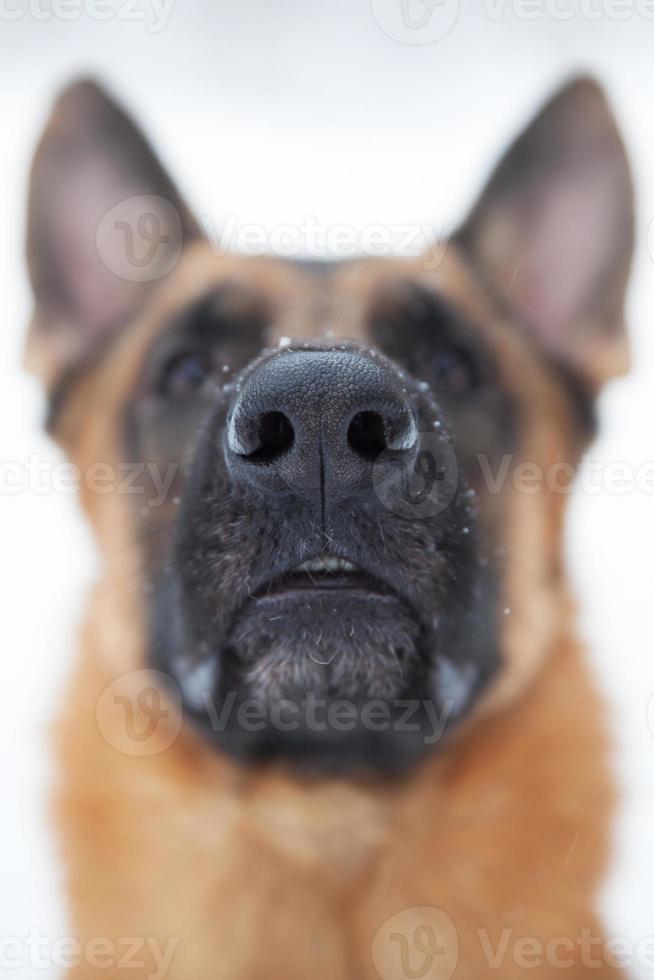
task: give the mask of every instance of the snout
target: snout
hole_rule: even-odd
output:
[[[425,717],[416,722],[415,736],[393,729],[408,699],[417,705],[453,701],[452,720],[473,700],[482,674],[466,611],[467,595],[483,596],[486,588],[466,485],[436,478],[452,447],[449,428],[433,393],[376,350],[347,344],[331,347],[303,344],[263,354],[220,392],[212,414],[200,431],[177,519],[174,554],[157,595],[157,649],[179,684],[188,706],[198,705],[197,680],[210,677],[211,697],[218,704],[254,700],[270,712],[279,704],[307,705],[307,697],[328,704],[346,701],[357,718],[349,734],[309,729],[303,720],[295,734],[280,733],[271,722],[255,734],[243,732],[237,723],[211,735],[221,745],[252,757],[314,755],[339,766],[345,742],[352,757],[378,760],[422,754]],[[393,724],[379,742],[361,720],[367,704],[382,701]],[[206,727],[208,713],[192,706]]]
[[[370,494],[372,466],[385,449],[410,463],[417,450],[418,433],[415,415],[402,374],[389,362],[372,352],[352,347],[334,349],[283,349],[262,362],[245,377],[228,418],[225,435],[226,462],[233,479],[264,491],[288,492],[298,495],[323,514],[346,497]]]

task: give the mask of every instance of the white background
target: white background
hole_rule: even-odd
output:
[[[639,196],[638,250],[629,304],[634,356],[633,375],[612,385],[601,402],[603,435],[592,451],[594,459],[638,464],[654,458],[654,265],[646,244],[654,211],[654,25],[625,0],[620,7],[587,0],[584,12],[570,0],[560,0],[536,20],[518,16],[515,5],[463,0],[456,23],[445,37],[429,45],[402,44],[383,33],[367,0],[175,0],[166,26],[155,34],[142,19],[121,19],[119,1],[110,20],[48,18],[49,0],[5,0],[0,5],[0,173],[2,192],[0,231],[0,459],[24,461],[33,451],[55,461],[58,452],[39,431],[44,409],[37,383],[23,373],[19,360],[30,303],[22,257],[26,175],[32,150],[53,95],[63,82],[82,72],[105,80],[145,124],[196,210],[217,227],[229,216],[270,228],[311,215],[324,224],[430,222],[440,229],[461,217],[496,154],[547,93],[572,71],[594,71],[608,87],[632,155]],[[74,626],[95,563],[90,538],[69,496],[26,492],[0,498],[0,556],[3,650],[0,714],[0,767],[3,801],[0,810],[0,936],[24,937],[33,928],[53,937],[67,934],[66,916],[46,810],[48,777],[47,727],[70,661]],[[623,789],[623,806],[615,834],[614,867],[602,900],[611,933],[637,940],[654,934],[654,741],[647,724],[647,705],[654,688],[654,645],[652,641],[654,522],[652,497],[632,490],[625,495],[578,493],[571,506],[568,554],[580,605],[580,625],[612,706],[616,745],[616,771]],[[50,976],[49,970],[27,968],[20,976]],[[574,11],[567,21],[551,11]],[[623,21],[607,14],[621,10]]]

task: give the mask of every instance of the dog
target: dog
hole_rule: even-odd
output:
[[[58,778],[55,806],[79,956],[69,976],[169,977],[173,980],[306,980],[519,977],[620,976],[605,950],[595,904],[607,862],[615,791],[609,774],[608,715],[577,640],[561,549],[565,506],[574,470],[595,432],[595,400],[604,383],[629,366],[623,310],[634,236],[632,183],[623,143],[600,85],[580,76],[555,93],[508,149],[460,229],[441,245],[437,264],[418,256],[305,261],[217,253],[133,120],[91,79],[73,83],[57,100],[34,157],[29,197],[27,254],[36,308],[28,335],[27,362],[48,391],[48,429],[80,472],[80,500],[96,535],[104,568],[89,600],[78,656],[56,727]]]

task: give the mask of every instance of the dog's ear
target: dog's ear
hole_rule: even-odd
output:
[[[29,200],[27,246],[29,267],[36,306],[28,340],[27,363],[51,388],[61,374],[87,359],[113,331],[134,315],[150,289],[175,265],[185,242],[200,236],[199,228],[173,184],[135,124],[94,82],[83,80],[66,89],[56,103],[37,150],[32,169]]]
[[[580,370],[593,387],[628,368],[628,351],[624,320],[624,298],[634,241],[633,194],[629,167],[622,142],[601,88],[592,80],[581,77],[557,93],[510,148],[492,174],[480,198],[458,236],[463,248],[512,314],[530,329],[549,353]]]

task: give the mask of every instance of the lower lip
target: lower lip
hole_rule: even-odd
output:
[[[328,596],[333,598],[336,591],[349,598],[390,602],[398,602],[393,595],[361,589],[348,587],[337,589],[333,588],[323,589],[318,587],[311,589],[303,588],[282,590],[256,597],[256,603],[269,603],[286,600],[306,601],[315,598]]]
[[[389,591],[384,590],[383,586],[366,576],[354,574],[341,575],[335,574],[317,575],[312,578],[307,575],[290,575],[273,584],[269,591],[256,595],[257,601],[271,601],[283,598],[306,599],[310,597],[338,593],[345,594],[349,597],[391,600],[395,598]]]

